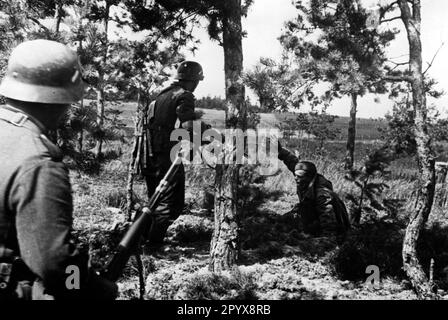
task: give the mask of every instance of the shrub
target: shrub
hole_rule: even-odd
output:
[[[168,231],[167,235],[170,241],[184,243],[200,241],[210,241],[213,231],[214,226],[211,220],[205,217],[201,217],[190,215],[181,215],[170,227]]]
[[[177,296],[182,299],[193,300],[254,300],[258,298],[255,292],[257,286],[251,273],[246,273],[240,272],[237,268],[233,271],[220,273],[204,272],[197,273],[190,277],[185,283],[185,285]]]
[[[437,223],[436,223],[428,228],[423,230],[421,236],[418,247],[419,259],[425,271],[429,274],[431,259],[434,259],[434,280],[439,288],[447,290],[448,288],[448,254],[447,250],[448,246],[448,232],[447,227]]]
[[[366,268],[370,265],[377,265],[381,271],[381,275],[399,276],[403,276],[402,267],[402,257],[401,255],[404,232],[403,227],[397,222],[372,221],[360,225],[357,229],[353,230],[349,233],[345,242],[334,254],[330,260],[333,264],[334,270],[341,279],[354,281],[366,279]]]
[[[115,208],[124,209],[126,206],[126,201],[127,203],[126,196],[127,198],[126,190],[113,188],[115,189],[113,189],[109,190],[105,195],[105,204],[106,206]]]

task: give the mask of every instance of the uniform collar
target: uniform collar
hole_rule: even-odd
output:
[[[179,81],[175,81],[173,82],[167,87],[160,92],[163,93],[170,90],[174,88],[180,88],[184,90],[187,90],[185,89],[184,89],[182,85],[181,85]]]
[[[28,114],[17,108],[13,107],[9,105],[5,105],[0,108],[0,109],[4,109],[11,112],[11,116],[14,116],[14,112],[18,116],[22,115],[24,117],[21,122],[21,126],[26,128],[38,134],[47,134],[47,130],[43,124],[38,120],[34,117]]]

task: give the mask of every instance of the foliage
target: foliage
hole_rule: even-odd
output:
[[[182,291],[182,298],[190,300],[201,300],[205,299],[210,300],[255,300],[257,297],[255,291],[257,287],[251,274],[246,274],[236,269],[234,271],[228,274],[219,274],[210,272],[200,273],[195,275],[188,279]]]
[[[197,270],[194,266],[190,266],[186,265],[186,267],[160,271],[158,274],[149,276],[147,284],[148,289],[147,298],[151,299],[164,300],[180,299],[197,300],[211,299],[214,300],[245,300],[257,298],[255,291],[256,285],[251,273],[247,273],[236,269],[230,272],[215,273],[202,269]]]
[[[202,109],[209,109],[222,110],[226,110],[226,105],[225,100],[219,97],[214,97],[208,96],[196,100],[196,107]]]
[[[207,28],[210,38],[215,40],[222,44],[223,19],[228,16],[229,8],[229,4],[227,1],[215,0],[154,0],[155,6],[146,9],[142,4],[134,4],[136,10],[133,15],[138,24],[143,26],[149,23],[155,23],[168,21],[170,17],[175,17],[180,15],[182,18],[177,23],[178,26],[186,26],[189,18],[196,22],[198,17],[204,17],[208,23]],[[248,10],[254,0],[242,0],[242,14],[247,15]],[[164,11],[168,12],[166,16],[160,13]],[[152,20],[148,19],[149,16],[154,17]],[[127,3],[132,3],[135,1],[127,1]],[[166,30],[167,33],[173,30]]]
[[[177,63],[183,60],[183,56],[179,54],[178,43],[171,41],[168,45],[162,46],[155,41],[153,37],[148,36],[142,40],[136,41],[132,41],[125,39],[121,39],[111,44],[111,48],[110,63],[115,67],[109,75],[114,81],[113,86],[109,86],[112,90],[116,99],[138,99],[145,104],[153,98],[155,94],[170,77]]]
[[[339,129],[333,127],[332,125],[337,117],[337,116],[327,114],[324,112],[320,113],[314,112],[308,113],[299,113],[297,120],[297,125],[298,129],[303,131],[308,134],[316,138],[319,142],[321,151],[323,150],[324,141],[328,140],[335,139],[340,132]]]
[[[364,212],[369,214],[368,218],[376,218],[379,212],[387,211],[387,207],[379,201],[379,197],[386,188],[388,188],[388,185],[381,181],[375,181],[374,178],[378,176],[383,176],[388,174],[388,168],[392,159],[391,151],[387,145],[375,151],[366,158],[361,169],[351,169],[346,176],[346,179],[354,184],[359,191],[359,195],[348,194],[346,197],[351,203],[351,219],[356,225],[360,223],[362,213]]]
[[[296,6],[299,12],[298,18],[287,23],[285,32],[280,39],[283,46],[286,50],[294,54],[300,64],[302,72],[312,79],[316,79],[330,83],[332,87],[325,93],[328,98],[355,93],[361,96],[368,91],[382,94],[385,90],[384,82],[380,81],[386,67],[385,47],[395,38],[396,30],[379,31],[368,27],[367,23],[368,13],[362,6],[360,0],[352,1],[314,0],[307,6],[304,1],[296,1]]]
[[[290,109],[299,109],[306,101],[315,107],[325,102],[315,95],[312,89],[315,83],[304,78],[299,68],[295,68],[289,56],[286,53],[279,62],[266,58],[260,58],[259,62],[250,70],[244,74],[243,80],[246,85],[255,92],[258,98],[261,112],[267,112],[275,110],[286,111]]]
[[[373,220],[366,223],[362,224],[356,229],[351,231],[343,244],[334,254],[331,258],[331,262],[335,272],[341,279],[353,281],[366,280],[366,267],[370,265],[377,265],[380,269],[382,279],[387,276],[403,277],[401,253],[403,234],[403,227],[396,222],[387,222],[383,220]]]
[[[181,215],[173,224],[169,229],[167,236],[171,242],[181,243],[185,243],[201,241],[210,241],[213,231],[213,225],[212,221],[207,218],[190,215]]]
[[[100,127],[96,121],[97,117],[97,110],[95,100],[87,104],[80,104],[76,105],[70,109],[65,118],[60,124],[58,130],[58,143],[65,155],[69,156],[83,170],[90,170],[91,155],[89,150],[94,146],[95,142],[101,140],[105,142],[118,141],[124,141],[124,131],[125,125],[122,121],[119,110],[115,109],[109,109],[106,111],[104,124]]]
[[[414,127],[415,123],[415,112],[411,106],[409,99],[405,98],[396,102],[392,110],[392,114],[388,113],[385,117],[387,121],[387,127],[379,129],[383,140],[392,147],[397,156],[415,156],[417,152],[417,144],[416,144]],[[433,148],[435,143],[438,143],[448,141],[448,119],[440,117],[440,113],[433,108],[430,107],[428,117],[428,126],[429,134],[432,140]]]

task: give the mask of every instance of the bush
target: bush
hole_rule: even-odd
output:
[[[403,228],[396,222],[372,221],[361,225],[355,230],[353,230],[349,233],[345,242],[335,253],[331,259],[336,274],[342,279],[354,281],[366,279],[366,268],[370,265],[378,265],[382,277],[386,275],[403,277],[402,264],[402,255],[401,255],[404,232]]]
[[[242,300],[257,299],[255,291],[257,287],[253,276],[251,272],[243,272],[236,268],[231,272],[213,273],[209,271],[207,267],[203,265],[185,263],[185,264],[175,266],[161,270],[157,273],[148,275],[147,286],[148,290],[147,295],[147,299],[168,300],[178,299],[197,300],[207,299],[214,300]]]
[[[236,269],[232,272],[217,273],[207,272],[197,273],[187,280],[184,287],[179,294],[182,299],[193,300],[254,300],[258,298],[255,292],[257,287],[251,274],[247,273],[243,273]]]
[[[68,158],[64,159],[69,169],[77,170],[90,175],[96,175],[100,173],[101,167],[102,162],[92,152],[88,151],[80,153],[73,151],[68,153]]]
[[[447,250],[448,246],[448,232],[447,227],[437,223],[436,223],[424,230],[423,229],[418,247],[419,257],[421,263],[425,271],[429,274],[431,259],[434,259],[434,280],[438,287],[445,290],[448,290],[448,254]]]
[[[123,209],[126,207],[127,197],[126,191],[121,189],[115,189],[115,188],[108,191],[105,195],[105,205],[108,207]]]
[[[212,221],[205,217],[201,217],[190,215],[181,215],[169,228],[167,235],[170,241],[182,243],[194,242],[199,241],[210,241],[213,231],[214,226]]]

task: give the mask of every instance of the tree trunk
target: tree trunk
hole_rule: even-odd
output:
[[[239,249],[239,224],[237,212],[237,189],[239,174],[239,165],[224,163],[216,166],[215,191],[215,204],[214,208],[215,222],[215,227],[210,249],[210,270],[217,272],[231,269],[238,259]],[[245,130],[246,124],[245,91],[242,80],[243,65],[241,11],[241,0],[228,0],[225,4],[225,16],[223,20],[223,38],[226,97],[227,108],[226,113],[226,128],[234,129],[239,128]],[[233,147],[225,148],[233,151]],[[230,145],[232,141],[224,142]]]
[[[141,100],[140,89],[138,93],[136,116],[134,120],[134,135],[133,146],[131,156],[131,160],[129,165],[128,172],[126,203],[126,208],[128,219],[128,221],[132,221],[132,212],[134,205],[133,189],[134,185],[134,180],[139,170],[140,162],[142,141],[144,132],[143,123],[144,125],[143,117],[145,116],[141,110]]]
[[[55,17],[54,15],[55,23],[55,33],[58,34],[59,34],[60,30],[60,26],[62,21],[63,13],[62,3],[56,3],[55,12]]]
[[[97,96],[97,125],[100,130],[103,128],[104,118],[104,91],[102,87],[101,87],[96,90]],[[96,145],[95,154],[97,158],[101,157],[102,153],[103,137],[102,139],[102,136],[98,138]]]
[[[84,134],[84,130],[82,127],[79,133],[78,140],[78,151],[82,156],[83,150],[83,146]]]
[[[419,167],[419,195],[415,210],[411,215],[409,223],[407,227],[404,239],[402,255],[403,257],[404,269],[411,281],[420,299],[432,299],[437,298],[419,261],[417,253],[417,245],[420,234],[430,214],[434,198],[435,188],[435,179],[434,158],[431,147],[431,141],[428,132],[426,99],[425,95],[424,78],[422,71],[422,49],[420,36],[421,14],[421,8],[420,1],[414,0],[412,13],[407,0],[399,0],[399,4],[402,15],[402,19],[406,29],[409,45],[411,82],[414,112],[415,110],[415,124],[414,129],[417,146],[417,150]]]
[[[350,118],[348,126],[348,132],[346,149],[345,166],[345,170],[349,170],[353,169],[354,161],[355,142],[356,138],[356,127],[357,105],[357,99],[358,95],[355,93],[351,93],[351,99]]]
[[[104,44],[102,60],[102,65],[100,66],[98,71],[99,75],[97,91],[97,124],[100,130],[102,128],[104,121],[105,98],[104,89],[105,86],[104,81],[104,69],[106,65],[107,61],[108,43],[108,25],[110,9],[110,5],[108,1],[106,1],[105,15],[103,19],[104,35]],[[99,139],[96,144],[96,149],[95,153],[97,158],[101,157],[102,151],[103,139]]]

